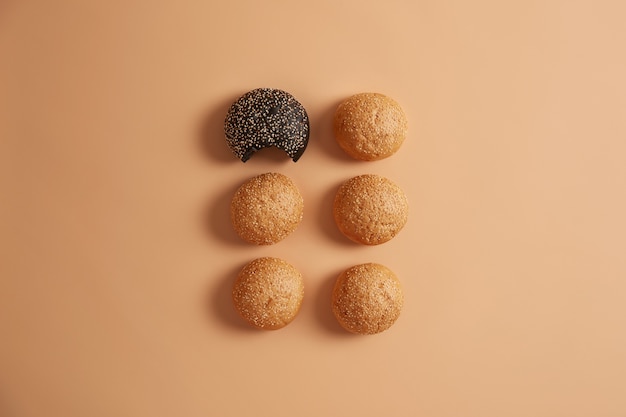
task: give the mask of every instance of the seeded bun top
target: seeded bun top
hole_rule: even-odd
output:
[[[394,154],[400,147],[404,141],[408,130],[408,122],[404,111],[396,101],[382,94],[374,93],[361,93],[352,96],[343,101],[337,108],[334,119],[334,134],[339,145],[347,154],[356,159],[367,161],[373,161],[386,158]]]

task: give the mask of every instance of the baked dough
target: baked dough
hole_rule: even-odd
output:
[[[230,210],[231,220],[234,228],[238,235],[245,241],[260,245],[268,245],[276,243],[285,238],[295,230],[303,218],[304,202],[302,196],[293,181],[283,174],[277,173],[265,173],[252,178],[241,185],[232,198]]]
[[[248,92],[235,101],[231,106],[227,114],[224,125],[225,134],[229,148],[242,162],[246,162],[255,152],[263,148],[274,146],[285,151],[295,163],[303,154],[307,146],[310,134],[309,119],[305,109],[292,95],[282,90],[267,88],[260,88]]]
[[[235,308],[243,319],[252,325],[260,329],[273,330],[282,328],[291,322],[299,311],[304,294],[304,287],[302,275],[295,267],[281,259],[269,257],[262,257],[254,260],[247,264],[239,273],[234,285],[232,295]]]
[[[398,318],[403,306],[403,293],[399,280],[391,270],[380,264],[370,263],[353,266],[341,273],[337,279],[333,289],[332,298],[332,311],[341,326],[352,333],[363,334],[375,334],[386,330],[392,326]]]
[[[373,161],[386,158],[394,154],[400,147],[404,141],[408,130],[408,122],[404,111],[396,101],[382,94],[376,93],[361,93],[352,96],[343,101],[337,108],[334,118],[334,134],[339,145],[347,154],[356,159],[367,161]]]
[[[376,245],[384,243],[395,237],[406,224],[408,217],[408,200],[400,187],[387,178],[372,174],[366,174],[349,179],[339,187],[334,200],[333,211],[335,221],[340,231],[347,237],[355,242],[367,245]]]

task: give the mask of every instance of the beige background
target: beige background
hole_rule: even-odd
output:
[[[1,1],[0,6],[0,413],[3,417],[58,416],[473,416],[626,417],[626,163],[626,31],[623,1],[248,1]],[[289,90],[307,107],[312,123],[310,146],[298,164],[269,149],[242,165],[225,146],[222,125],[227,106],[244,91],[263,86]],[[360,247],[338,234],[329,210],[339,182],[361,173],[379,173],[404,187],[411,203],[410,222],[397,238],[379,247]],[[272,247],[255,247],[239,242],[228,224],[228,203],[235,188],[249,176],[276,170],[292,177],[305,196],[305,219],[294,235]],[[383,263],[396,272],[405,288],[406,306],[397,324],[386,333],[365,338],[344,333],[335,322],[327,303],[333,280],[342,269],[368,260]],[[304,273],[307,293],[300,314],[288,328],[274,332],[253,331],[237,318],[230,304],[230,289],[236,272],[249,260],[262,255],[283,257]],[[360,91],[379,91],[399,100],[410,118],[410,136],[396,156],[370,164],[349,160],[333,141],[330,123],[335,106],[343,98]]]

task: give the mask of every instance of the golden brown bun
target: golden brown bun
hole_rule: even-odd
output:
[[[336,194],[333,207],[333,212],[336,224],[342,233],[353,241],[368,245],[377,245],[388,241],[397,235],[407,222],[408,216],[408,201],[402,189],[387,178],[378,175],[368,174],[352,178],[341,185]]]
[[[399,317],[403,304],[403,295],[400,283],[395,274],[385,266],[374,263],[368,263],[351,267],[339,275],[335,284],[332,295],[332,309],[335,316],[342,327],[351,332],[359,334],[374,334],[382,332],[392,326]]]
[[[240,186],[233,197],[230,210],[232,224],[235,230],[240,237],[248,242],[260,245],[268,245],[273,244],[285,238],[295,230],[302,220],[304,204],[303,199],[298,189],[291,179],[282,174],[276,173],[267,173],[253,177]]]
[[[272,330],[282,328],[291,322],[299,311],[304,294],[304,286],[302,276],[297,269],[285,261],[277,258],[264,257],[253,260],[242,269],[235,282],[232,295],[235,308],[244,319],[253,326],[263,329]]]
[[[334,134],[339,145],[347,154],[356,159],[367,161],[379,160],[389,157],[399,149],[405,139],[408,128],[408,122],[404,111],[396,101],[382,94],[376,93],[361,93],[352,96],[343,101],[337,108],[334,119]]]

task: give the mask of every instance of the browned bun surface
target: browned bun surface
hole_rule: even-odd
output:
[[[282,328],[291,322],[299,311],[304,294],[304,287],[302,275],[297,269],[285,261],[277,258],[263,257],[254,260],[247,264],[239,273],[234,285],[232,295],[235,308],[244,320],[258,328],[272,330]]]
[[[356,159],[367,161],[372,161],[386,158],[394,154],[400,147],[404,141],[408,130],[408,122],[404,111],[396,101],[382,94],[376,93],[361,93],[352,96],[343,101],[337,108],[334,118],[334,134],[339,145],[347,154]]]
[[[344,235],[356,242],[368,245],[376,245],[389,241],[399,233],[408,220],[408,201],[402,189],[390,180],[378,175],[368,174],[355,177],[348,180],[340,186],[336,194],[333,206],[333,213],[337,226]]]
[[[403,293],[398,279],[394,273],[385,266],[374,263],[366,263],[349,268],[340,274],[335,284],[332,295],[332,309],[335,316],[341,326],[352,333],[363,334],[375,334],[386,330],[396,322],[403,306]]]
[[[300,193],[293,181],[283,174],[275,173],[267,173],[253,177],[240,186],[233,197],[230,209],[231,221],[236,232],[245,241],[260,245],[268,245],[276,243],[283,239],[293,232],[300,223],[303,217],[304,202]]]

